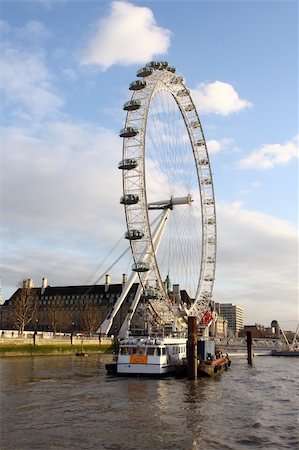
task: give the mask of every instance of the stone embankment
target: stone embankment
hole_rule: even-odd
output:
[[[70,336],[64,336],[46,337],[41,334],[32,334],[25,337],[2,337],[0,340],[0,356],[42,355],[75,354],[79,352],[90,353],[113,353],[113,340],[110,338],[102,338],[96,337],[92,338],[88,337]]]

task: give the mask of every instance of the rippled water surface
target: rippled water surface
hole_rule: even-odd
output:
[[[172,449],[198,449],[202,450],[243,449],[299,449],[298,390],[298,359],[266,356],[255,358],[253,367],[248,366],[245,359],[233,359],[231,368],[216,379],[201,379],[195,382],[170,378],[161,380],[106,377],[105,364],[107,356],[95,355],[86,357],[62,356],[2,358],[0,362],[2,391],[1,408],[1,450],[99,449],[120,450]]]

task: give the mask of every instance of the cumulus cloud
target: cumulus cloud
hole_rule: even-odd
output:
[[[52,82],[52,77],[46,65],[43,55],[39,52],[35,53],[4,44],[1,51],[0,58],[1,71],[0,76],[0,90],[3,92],[5,101],[9,104],[15,106],[19,109],[24,109],[31,114],[38,116],[43,116],[47,114],[54,114],[58,112],[63,105],[63,100],[60,95],[56,92]]]
[[[41,22],[34,20],[32,20],[27,22],[24,26],[25,27],[17,28],[16,31],[16,35],[21,38],[23,39],[25,38],[33,40],[39,40],[45,38],[51,37],[53,35],[52,34],[45,25]]]
[[[251,168],[263,170],[272,168],[278,165],[284,165],[288,164],[291,160],[298,157],[298,135],[296,137],[282,144],[269,144],[265,145],[260,148],[255,150],[246,158],[242,159],[237,163],[237,167],[241,169],[251,169]]]
[[[218,258],[214,296],[216,301],[233,303],[238,304],[245,309],[245,322],[258,321],[266,326],[272,319],[291,320],[298,312],[298,233],[296,228],[287,222],[257,211],[246,210],[240,201],[231,204],[223,203],[217,206],[218,230]]]
[[[198,108],[201,113],[213,113],[226,116],[232,113],[238,112],[244,109],[251,107],[253,105],[248,101],[240,98],[239,95],[232,85],[221,81],[216,81],[212,83],[202,83],[196,88],[192,90],[192,96]]]
[[[38,278],[47,275],[53,284],[80,284],[105,252],[123,235],[125,228],[123,209],[119,202],[122,191],[121,178],[117,165],[121,157],[121,143],[119,137],[112,131],[91,123],[64,121],[34,123],[31,128],[8,127],[0,129],[2,153],[2,188],[6,193],[2,200],[1,235],[5,243],[3,247],[5,256],[2,260],[1,273],[6,285],[14,286],[19,280],[15,280],[16,275],[20,278],[31,276]],[[26,261],[25,266],[21,261]]]
[[[214,154],[227,150],[234,144],[234,140],[233,139],[223,138],[224,139],[216,140],[212,139],[207,141],[207,146],[209,154]]]
[[[111,10],[109,15],[105,18],[99,21],[94,31],[81,56],[81,64],[86,65],[97,65],[103,72],[116,63],[126,65],[138,63],[145,63],[152,59],[155,55],[160,55],[166,53],[170,45],[170,31],[161,27],[157,26],[153,13],[149,8],[145,7],[136,6],[130,3],[120,1],[116,1],[111,3]]]

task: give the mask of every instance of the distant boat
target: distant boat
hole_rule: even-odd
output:
[[[299,323],[298,323],[294,337],[291,343],[288,339],[285,333],[279,323],[278,325],[281,331],[285,341],[285,347],[281,349],[274,349],[271,351],[271,355],[274,356],[279,356],[292,357],[299,356],[299,345],[297,339],[299,331]]]
[[[282,349],[274,349],[271,351],[271,355],[274,356],[283,356],[292,357],[299,356],[299,348],[298,350]]]

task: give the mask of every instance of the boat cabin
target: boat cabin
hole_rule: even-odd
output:
[[[179,360],[186,358],[186,351],[187,347],[185,338],[165,338],[161,339],[141,338],[128,338],[120,343],[119,352],[117,360],[117,374],[136,375],[163,375],[173,373],[175,366]]]

